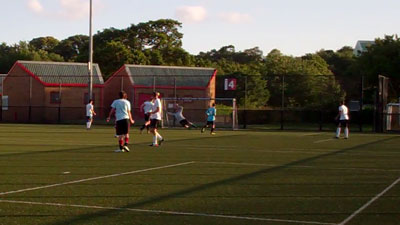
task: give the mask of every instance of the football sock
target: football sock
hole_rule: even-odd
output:
[[[119,140],[119,147],[122,151],[123,147],[123,140]]]
[[[213,133],[215,129],[213,128],[211,128],[211,133]]]
[[[337,138],[340,137],[341,128],[339,126],[336,131],[336,136]]]
[[[156,136],[158,140],[162,140],[163,138],[161,135],[157,133]]]
[[[88,122],[86,124],[87,129],[89,129],[91,124],[92,123]]]
[[[345,138],[348,138],[349,136],[349,129],[347,128],[345,128],[345,133],[344,131],[345,135]]]
[[[153,145],[157,145],[157,136],[153,136]]]
[[[125,145],[128,145],[129,143],[129,138],[127,137],[125,137]]]

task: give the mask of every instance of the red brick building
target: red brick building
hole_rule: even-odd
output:
[[[212,68],[182,67],[160,66],[128,65],[124,65],[105,82],[104,89],[104,105],[107,110],[114,99],[118,98],[118,92],[122,90],[126,91],[134,109],[134,117],[137,119],[142,117],[138,110],[141,104],[146,100],[150,98],[152,91],[159,91],[163,97],[192,98],[215,98],[215,83],[217,70]],[[201,109],[201,113],[204,114],[203,109],[208,108],[210,101],[185,101],[185,108],[189,110]]]
[[[2,111],[2,120],[8,122],[43,122],[47,123],[60,122],[75,122],[85,119],[85,105],[88,99],[88,67],[86,63],[37,62],[33,61],[17,61],[13,66],[4,80],[3,87],[3,96],[8,98],[8,109]],[[99,108],[103,106],[103,88],[104,82],[98,65],[94,63],[93,68],[93,91],[95,107]]]

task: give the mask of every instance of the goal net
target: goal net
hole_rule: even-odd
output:
[[[234,130],[238,129],[238,121],[236,99],[234,98],[163,98],[161,99],[163,106],[163,118],[162,122],[163,127],[169,128],[178,127],[182,127],[179,120],[174,114],[182,110],[182,116],[197,127],[201,127],[205,125],[207,119],[206,110],[211,106],[212,102],[216,104],[217,113],[216,118],[216,128],[225,128]]]

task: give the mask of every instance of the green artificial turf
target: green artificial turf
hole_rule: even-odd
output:
[[[140,134],[136,128],[131,130],[131,153],[115,153],[117,143],[112,126],[94,126],[89,132],[83,126],[69,125],[40,125],[0,124],[0,225],[45,224],[52,225],[103,224],[134,224],[168,225],[191,224],[195,225],[312,224],[339,224],[400,178],[400,136],[391,134],[351,133],[350,139],[333,139],[333,132],[220,131],[214,137],[207,132],[202,134],[198,130],[160,130],[166,141],[160,148],[149,147],[153,136],[146,134]],[[367,225],[398,224],[400,216],[400,185],[395,185],[346,223]]]

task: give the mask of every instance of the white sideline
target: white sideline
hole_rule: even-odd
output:
[[[326,139],[313,142],[316,143],[320,143],[325,142],[332,141],[335,139],[331,138],[330,139]]]
[[[392,188],[400,182],[400,177],[389,186],[381,192],[374,197],[360,208],[357,210],[347,218],[345,220],[338,224],[339,225],[344,225],[354,218],[356,216],[362,212],[362,211],[368,207],[374,202],[377,200]]]
[[[48,188],[73,184],[89,181],[97,180],[107,178],[133,174],[150,171],[155,170],[168,168],[186,165],[195,163],[193,161],[189,162],[188,162],[170,165],[157,167],[150,168],[121,173],[102,176],[83,179],[72,181],[65,182],[56,184],[52,184],[43,186],[36,187],[17,190],[13,191],[3,192],[0,193],[0,196],[11,194],[24,192],[36,190]]]
[[[50,203],[36,202],[22,201],[4,200],[0,200],[0,202],[5,203],[21,204],[36,205],[41,205],[54,206],[63,207],[86,208],[92,209],[115,210],[125,211],[142,212],[149,213],[164,214],[175,215],[188,216],[211,217],[217,218],[234,219],[246,220],[257,221],[265,221],[276,222],[289,223],[306,224],[329,225],[336,225],[333,223],[329,223],[309,221],[287,220],[281,219],[261,218],[255,217],[235,216],[216,214],[199,213],[187,212],[168,211],[160,210],[150,210],[142,209],[128,208],[108,207],[98,206],[80,205],[72,204]]]

